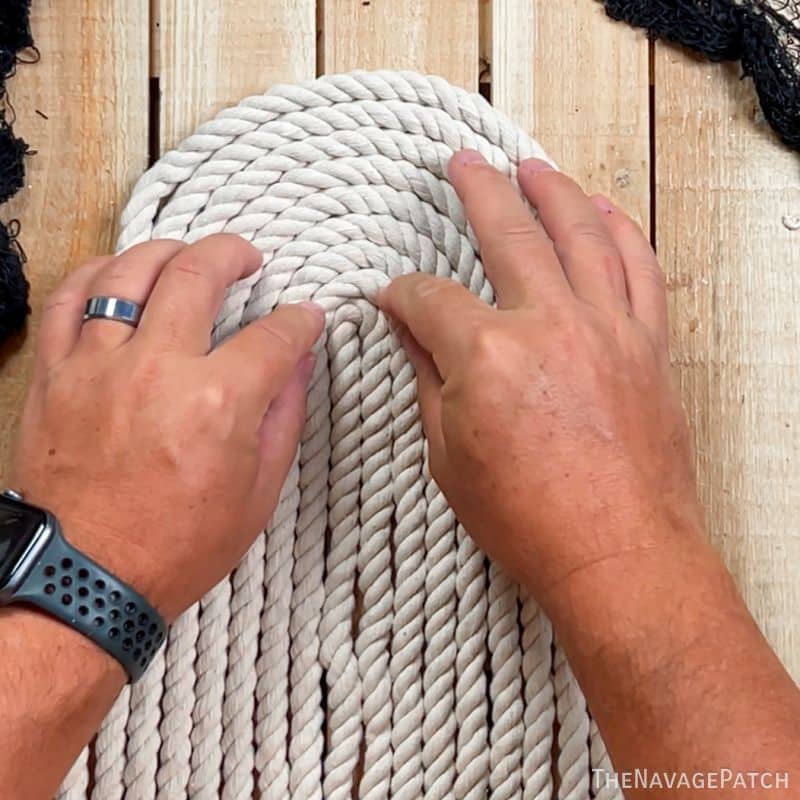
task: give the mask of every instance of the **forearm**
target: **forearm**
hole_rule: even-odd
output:
[[[60,782],[84,745],[90,741],[125,682],[125,673],[118,663],[90,641],[56,620],[36,611],[13,606],[0,610],[0,720],[0,783],[15,800],[44,800],[52,797]]]
[[[575,572],[555,593],[549,611],[619,773],[643,768],[664,773],[718,772],[722,770],[789,773],[789,790],[770,792],[771,797],[796,797],[800,791],[800,693],[757,628],[720,559],[702,537],[693,533],[667,538],[672,544],[607,560]],[[762,797],[764,788],[757,784],[751,794],[739,788],[729,794],[721,787],[714,797]],[[669,794],[677,799],[696,796],[695,788],[681,788]],[[625,791],[629,800],[638,796],[636,790]]]

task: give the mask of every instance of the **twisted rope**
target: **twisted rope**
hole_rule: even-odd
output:
[[[191,241],[218,231],[238,232],[264,253],[264,270],[230,288],[218,318],[214,338],[220,340],[282,303],[313,299],[327,310],[328,324],[311,384],[307,425],[273,522],[235,571],[174,626],[165,654],[114,708],[95,743],[95,800],[158,798],[277,797],[316,798],[520,798],[538,800],[552,797],[551,759],[554,720],[558,715],[560,798],[588,797],[590,729],[585,703],[560,650],[552,660],[552,630],[541,610],[467,537],[430,476],[417,404],[415,374],[371,299],[391,278],[414,270],[452,278],[489,302],[493,301],[461,203],[446,178],[446,165],[454,150],[473,147],[513,180],[520,159],[544,155],[538,144],[480,98],[437,78],[408,73],[356,72],[278,88],[222,112],[140,178],[122,218],[119,249],[159,236]],[[86,760],[70,778],[64,797],[83,796]],[[592,763],[607,763],[596,729],[591,730]]]

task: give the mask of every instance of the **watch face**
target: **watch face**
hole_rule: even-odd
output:
[[[46,516],[42,511],[34,507],[0,498],[0,587],[4,586],[11,574],[19,559],[33,540],[37,532],[46,522]]]

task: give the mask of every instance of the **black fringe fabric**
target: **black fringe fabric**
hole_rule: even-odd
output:
[[[765,118],[789,147],[800,151],[800,0],[604,0],[608,16],[646,29],[652,37],[665,39],[693,49],[713,61],[740,60],[744,75],[753,78]]]
[[[21,268],[22,251],[15,241],[18,226],[12,221],[7,227],[0,222],[0,343],[22,327],[29,312],[28,299],[29,286]]]
[[[3,0],[0,9],[0,203],[4,203],[24,185],[24,157],[28,150],[26,143],[14,135],[11,125],[9,106],[6,95],[6,80],[14,73],[20,51],[34,46],[29,24],[30,0]],[[28,303],[29,285],[23,273],[23,250],[15,243],[19,225],[13,221],[7,225],[0,221],[0,343],[20,329],[30,311]]]

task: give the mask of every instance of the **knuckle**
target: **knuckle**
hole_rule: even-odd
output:
[[[228,232],[219,232],[207,236],[201,241],[214,244],[220,244],[229,247],[235,247],[252,248],[253,246],[240,235]]]
[[[158,392],[164,378],[164,368],[158,358],[148,356],[137,359],[131,367],[129,373],[131,383],[134,388],[136,396],[140,398],[146,398],[153,394]]]
[[[550,333],[546,340],[548,351],[560,358],[571,358],[587,344],[597,340],[598,333],[592,320],[584,314],[574,313],[557,313],[550,316],[548,327]]]
[[[484,161],[476,161],[470,165],[465,182],[466,187],[471,189],[475,192],[483,192],[487,187],[487,185],[494,185],[506,180],[491,163]]]
[[[503,395],[517,383],[521,365],[525,358],[524,350],[513,333],[498,325],[474,324],[471,329],[468,342],[470,357],[465,373],[465,387],[473,403]]]
[[[640,264],[637,272],[640,279],[651,283],[659,293],[666,294],[667,282],[665,273],[656,260],[646,260]]]
[[[568,246],[573,243],[589,244],[593,246],[600,246],[609,247],[610,243],[606,231],[601,227],[591,222],[583,220],[569,224],[563,237],[563,245]]]
[[[297,345],[296,338],[289,327],[276,321],[270,316],[254,321],[251,325],[254,331],[259,334],[265,344],[271,348],[276,348],[276,353],[283,356],[287,355],[287,351],[294,351]]]
[[[508,352],[508,343],[506,333],[494,325],[485,325],[473,324],[470,334],[470,349],[475,359],[489,366],[495,364],[497,357]]]
[[[496,232],[487,243],[487,246],[497,252],[505,252],[523,249],[529,249],[534,245],[539,245],[541,237],[533,225],[519,222],[504,227]]]
[[[414,285],[412,292],[416,300],[424,301],[452,290],[453,283],[448,279],[444,278],[425,277],[427,278],[417,280]]]
[[[46,395],[48,404],[54,408],[58,408],[62,414],[67,415],[74,404],[76,396],[76,384],[71,376],[65,376],[62,370],[54,369],[48,373],[46,384]]]
[[[612,282],[621,277],[622,273],[622,263],[617,253],[610,248],[603,248],[595,253],[593,260],[594,269],[604,277]]]
[[[67,285],[62,285],[54,290],[47,298],[44,305],[43,312],[47,314],[60,307],[67,306],[82,306],[86,301],[86,293],[78,288]]]
[[[200,391],[195,394],[195,401],[196,409],[203,419],[214,419],[225,412],[231,405],[232,393],[228,385],[223,381],[215,379],[205,381]]]
[[[165,273],[175,275],[182,278],[186,277],[195,278],[210,282],[215,285],[218,283],[217,277],[214,271],[201,261],[188,249],[183,251],[173,258],[165,268]]]
[[[622,268],[622,262],[618,251],[605,231],[598,229],[590,223],[574,223],[562,238],[554,242],[555,251],[558,258],[563,262],[583,262],[609,277],[617,275]]]

